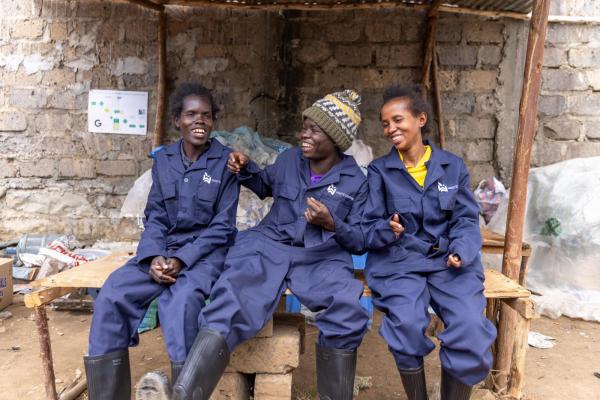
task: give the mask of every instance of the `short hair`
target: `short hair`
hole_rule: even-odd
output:
[[[186,82],[179,85],[171,95],[169,100],[170,106],[169,110],[170,114],[173,118],[179,117],[182,111],[183,106],[183,102],[186,97],[194,95],[206,98],[210,104],[212,113],[213,120],[216,120],[217,114],[219,110],[218,106],[216,105],[210,89],[198,83],[192,82]]]
[[[413,116],[416,117],[422,113],[426,113],[427,119],[426,124],[421,128],[422,132],[429,132],[431,126],[430,122],[433,117],[430,104],[423,98],[423,88],[421,84],[400,85],[396,84],[387,87],[384,92],[382,107],[390,101],[394,99],[406,99],[409,104],[409,108]]]

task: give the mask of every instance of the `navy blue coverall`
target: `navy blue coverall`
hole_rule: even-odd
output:
[[[211,302],[200,313],[200,325],[218,332],[223,335],[231,352],[239,344],[255,335],[272,316],[284,291],[288,288],[312,311],[324,311],[316,317],[316,324],[320,329],[319,344],[326,347],[351,350],[358,347],[367,328],[368,316],[359,303],[363,290],[362,283],[354,279],[351,254],[363,252],[364,241],[360,223],[367,192],[366,179],[352,156],[345,156],[315,185],[310,185],[309,161],[303,157],[299,148],[293,148],[281,153],[275,163],[262,170],[252,161],[239,174],[242,184],[262,198],[273,196],[274,202],[269,213],[257,226],[239,234],[225,261],[225,269],[211,291]],[[332,215],[335,225],[335,233],[306,222],[304,215],[309,195],[325,204]]]
[[[379,332],[387,342],[399,369],[407,370],[421,367],[424,357],[436,347],[425,335],[429,320],[428,307],[431,306],[444,323],[445,329],[439,336],[441,343],[440,357],[443,368],[451,375],[467,385],[472,385],[485,378],[491,366],[492,358],[489,349],[496,335],[495,327],[484,317],[485,299],[483,293],[484,274],[479,254],[482,242],[478,220],[478,207],[470,191],[468,171],[461,158],[432,146],[432,155],[428,163],[424,189],[410,176],[394,147],[387,155],[372,162],[368,169],[369,198],[364,213],[363,226],[368,254],[365,273],[369,285],[372,290],[374,305],[385,313]],[[398,213],[405,231],[399,238],[395,237],[389,225],[393,213]],[[448,267],[446,263],[450,254],[458,254],[462,261],[462,268]]]
[[[183,362],[198,332],[198,315],[209,295],[211,287],[221,273],[228,246],[232,244],[236,233],[235,222],[239,192],[239,183],[236,177],[227,170],[226,163],[230,150],[213,138],[208,148],[187,170],[183,164],[181,152],[181,140],[158,152],[152,170],[153,183],[149,195],[145,212],[147,221],[138,246],[136,256],[109,276],[95,302],[89,341],[89,355],[94,356],[106,354],[138,344],[137,329],[149,304],[154,298],[159,297],[158,305],[159,317],[168,354],[172,362]],[[173,284],[158,284],[149,275],[150,263],[155,256],[176,257],[185,264]]]

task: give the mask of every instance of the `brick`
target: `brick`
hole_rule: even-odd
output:
[[[77,2],[76,14],[78,17],[91,18],[105,18],[111,16],[111,9],[110,4],[103,2]],[[143,23],[142,20],[138,20],[137,23]]]
[[[495,139],[496,121],[492,118],[469,116],[463,116],[458,118],[456,122],[458,125],[459,134],[462,139]]]
[[[443,91],[453,91],[457,88],[458,84],[458,72],[454,70],[440,70],[439,73],[440,89]]]
[[[568,159],[584,157],[597,157],[600,152],[600,142],[594,142],[587,141],[583,142],[574,142],[568,144],[565,159]]]
[[[595,93],[589,93],[573,95],[568,97],[568,109],[571,114],[579,116],[600,116],[600,93],[593,92]]]
[[[64,133],[72,129],[73,124],[72,117],[70,113],[55,112],[45,112],[36,115],[34,121],[34,127],[35,131],[44,134],[51,132],[60,132]]]
[[[546,47],[544,51],[544,58],[543,65],[547,67],[558,67],[568,65],[567,52],[565,49],[559,48],[550,47]]]
[[[350,46],[339,45],[334,48],[334,58],[338,61],[339,65],[346,66],[365,66],[371,64],[372,54],[372,47],[369,45],[348,45]]]
[[[96,166],[96,171],[98,175],[105,176],[134,176],[136,173],[136,165],[134,161],[128,160],[107,160],[105,161],[97,161]]]
[[[305,40],[307,41],[302,41],[296,55],[297,60],[304,64],[317,64],[321,63],[325,61],[332,55],[332,51],[328,43],[323,41],[315,40]]]
[[[33,39],[38,38],[43,35],[44,25],[44,20],[38,19],[30,20],[18,21],[14,24],[12,34],[12,39]]]
[[[365,34],[368,41],[372,43],[383,42],[400,42],[404,39],[403,30],[393,21],[387,21],[379,23],[370,23],[366,24],[365,29]]]
[[[488,90],[486,91],[494,90],[498,85],[497,77],[498,71],[496,70],[476,70],[472,71],[465,71],[461,73],[460,78],[460,86],[463,91],[477,91]]]
[[[266,323],[266,324],[255,336],[255,338],[269,338],[273,336],[274,327],[273,318]]]
[[[438,43],[456,43],[460,42],[463,34],[463,24],[455,20],[453,21],[440,21],[437,26],[436,39]],[[423,38],[424,41],[424,35]]]
[[[53,22],[49,24],[50,34],[50,39],[54,41],[61,41],[66,40],[68,32],[67,26],[67,22]]]
[[[558,116],[562,114],[566,109],[566,100],[564,96],[554,95],[540,95],[538,102],[538,113],[543,115],[552,116]]]
[[[408,45],[394,45],[384,46],[384,45],[377,47],[375,53],[377,66],[384,67],[419,67],[422,63],[422,49],[420,44],[410,44]]]
[[[583,121],[583,125],[585,134],[587,138],[592,139],[600,139],[600,120],[596,119],[592,120],[589,120]]]
[[[465,24],[464,33],[465,38],[468,43],[491,43],[500,44],[504,41],[503,34],[504,26],[502,23],[493,21],[470,23]]]
[[[25,115],[21,112],[2,112],[0,115],[0,131],[9,132],[24,132],[27,128],[27,121]]]
[[[472,162],[466,162],[467,168],[469,172],[470,182],[471,189],[474,189],[481,180],[484,180],[492,176],[498,176],[491,162],[482,163]]]
[[[0,177],[4,178],[15,177],[17,172],[17,164],[13,161],[4,159],[0,159]],[[1,195],[0,198],[2,197]]]
[[[38,2],[30,2],[18,0],[0,0],[0,10],[2,10],[3,19],[6,18],[22,18],[33,17],[40,14],[38,12],[39,5],[34,4]]]
[[[576,25],[566,24],[549,24],[547,33],[546,42],[556,44],[564,44],[579,43],[583,42],[582,38],[582,34],[581,27]]]
[[[292,373],[288,374],[257,374],[255,379],[254,390],[254,400],[291,400],[292,388]]]
[[[576,91],[587,90],[589,86],[587,81],[587,77],[584,72],[570,69],[544,69],[542,72],[543,83],[542,84],[542,89],[549,91]]]
[[[95,161],[88,159],[61,159],[58,163],[58,173],[59,177],[64,178],[95,178],[96,174],[95,167]]]
[[[475,113],[480,114],[495,115],[501,107],[501,102],[493,95],[495,94],[480,94],[476,95],[475,100],[475,107],[474,109]]]
[[[568,54],[569,64],[574,67],[590,68],[591,67],[600,67],[600,48],[595,48],[583,47],[581,48],[576,48],[569,50]]]
[[[73,91],[69,90],[57,90],[51,94],[48,98],[48,109],[69,110],[85,110],[87,107],[87,96],[77,96]]]
[[[239,373],[224,373],[209,400],[249,400],[249,386],[247,378],[243,375]]]
[[[54,173],[54,160],[50,159],[43,159],[30,162],[21,162],[19,167],[21,177],[40,177],[44,178],[48,177],[52,177]]]
[[[484,45],[479,47],[478,52],[478,64],[484,66],[498,66],[502,60],[502,50],[501,46],[486,46]]]
[[[532,166],[537,167],[556,163],[557,162],[565,160],[568,145],[564,142],[545,142],[537,140],[533,143],[532,156]]]
[[[300,334],[296,328],[288,326],[274,326],[274,336],[270,338],[258,338],[249,340],[236,349],[231,356],[230,362],[227,370],[232,372],[251,373],[287,373],[298,367],[299,363],[300,347]]]
[[[76,73],[72,69],[62,68],[56,68],[49,71],[43,72],[42,84],[46,86],[58,86],[63,88],[76,82]]]
[[[452,45],[451,46],[443,45],[438,47],[438,52],[440,60],[440,64],[443,66],[475,66],[477,62],[477,58],[478,48],[474,46]]]
[[[474,111],[475,103],[475,96],[471,94],[461,93],[442,93],[442,97],[443,107],[444,112],[450,114],[469,114]]]
[[[11,95],[10,100],[10,104],[16,107],[23,108],[44,108],[47,103],[47,93],[45,89],[37,88],[35,89],[13,89]]]
[[[581,134],[583,125],[581,121],[575,120],[569,120],[562,118],[560,119],[556,119],[544,121],[543,127],[543,131],[545,136],[550,139],[559,140],[575,140],[579,138]]]
[[[594,90],[600,90],[600,69],[592,69],[594,70],[589,70],[585,71],[586,75],[587,75],[586,78],[589,84],[592,88]]]
[[[316,29],[323,30],[324,28],[325,37],[328,42],[355,42],[359,40],[362,33],[362,24],[351,23],[341,24],[331,23],[327,23],[320,27]]]
[[[476,162],[488,162],[493,160],[494,156],[493,152],[494,144],[492,140],[480,140],[476,141],[471,141],[467,142],[467,147],[465,153],[465,159],[469,161]]]

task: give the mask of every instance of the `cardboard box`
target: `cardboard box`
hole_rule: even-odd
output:
[[[12,259],[8,258],[0,258],[0,310],[5,308],[12,303],[13,297],[13,291],[12,268]]]

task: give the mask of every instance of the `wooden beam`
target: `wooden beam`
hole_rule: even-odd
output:
[[[534,304],[531,298],[514,298],[512,299],[503,299],[502,301],[517,312],[522,318],[531,319],[539,317],[538,313],[535,310]]]
[[[519,114],[519,122],[515,149],[506,233],[502,270],[503,274],[514,280],[518,280],[521,261],[522,242],[528,179],[531,157],[531,153],[537,119],[537,103],[540,90],[544,45],[547,29],[550,0],[535,0],[530,25]],[[507,386],[509,373],[511,369],[512,356],[515,339],[515,330],[517,323],[517,314],[506,305],[502,305],[500,312],[500,319],[498,337],[498,352],[495,362],[495,370],[497,374],[495,381],[498,389],[503,391]]]
[[[165,140],[164,123],[166,104],[166,44],[167,28],[166,13],[163,9],[158,16],[158,75],[157,98],[157,105],[155,123],[155,130],[153,140],[153,149],[163,144]]]
[[[35,320],[40,344],[40,358],[41,356],[44,372],[44,380],[46,396],[46,400],[58,400],[55,383],[55,378],[50,341],[50,337],[48,327],[46,311],[44,306],[34,307]]]
[[[428,12],[426,23],[426,37],[424,42],[422,74],[421,83],[427,93],[428,93],[431,86],[431,79],[430,75],[432,66],[432,62],[435,50],[435,46],[437,26],[437,21],[438,11],[443,1],[444,0],[436,0],[431,6]]]
[[[462,14],[475,15],[490,18],[507,18],[523,20],[529,20],[531,15],[521,13],[502,11],[496,11],[480,10],[462,7],[444,6],[439,7],[439,12],[453,13]]]
[[[153,2],[149,0],[125,0],[126,2],[134,4],[141,6],[145,8],[151,9],[155,11],[164,11],[164,7],[162,4],[158,4]]]
[[[49,288],[43,288],[32,292],[25,295],[24,298],[25,306],[28,308],[37,308],[44,305],[49,303],[53,300],[75,291],[78,288],[72,287],[53,287]]]
[[[167,5],[174,5],[203,8],[226,9],[262,10],[267,11],[294,10],[303,10],[307,11],[314,10],[326,11],[331,10],[387,9],[402,9],[419,10],[424,11],[431,8],[427,5],[413,4],[392,2],[372,3],[343,3],[339,4],[335,3],[321,4],[317,4],[303,1],[293,2],[278,3],[271,1],[266,1],[260,4],[250,4],[239,2],[218,2],[207,0],[170,0]]]

